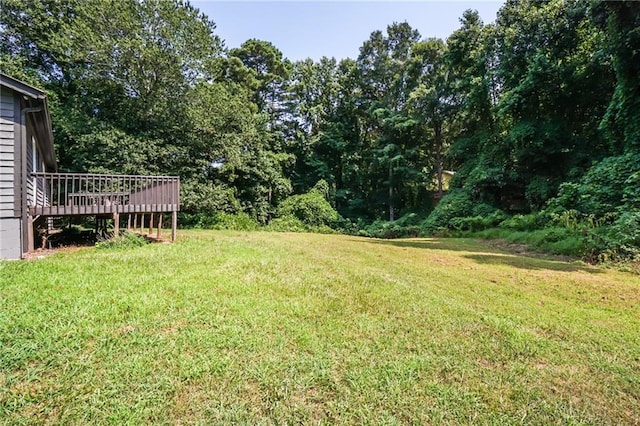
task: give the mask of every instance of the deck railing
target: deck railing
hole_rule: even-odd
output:
[[[179,177],[173,176],[108,175],[104,174],[48,173],[32,173],[37,194],[32,198],[34,205],[29,206],[33,216],[44,215],[51,216],[104,214],[123,213],[150,213],[173,212],[179,210]]]

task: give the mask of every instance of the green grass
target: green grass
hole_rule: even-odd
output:
[[[640,277],[623,272],[536,258],[519,257],[464,239],[418,239],[386,241],[334,235],[183,231],[177,243],[106,249],[88,248],[31,261],[0,263],[0,423],[17,424],[223,424],[640,424]]]

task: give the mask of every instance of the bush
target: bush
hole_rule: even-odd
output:
[[[340,222],[336,230],[338,232],[347,235],[359,235],[359,232],[362,227],[361,221],[354,222],[347,218],[341,221]]]
[[[609,226],[603,226],[595,229],[587,234],[585,238],[586,254],[587,259],[591,262],[613,260],[635,260],[640,259],[640,211],[625,212]]]
[[[391,222],[378,219],[371,224],[365,227],[359,231],[359,235],[368,237],[389,239],[398,238],[403,238],[418,237],[420,234],[420,227],[416,225],[405,225],[413,220],[407,217],[405,220],[400,220]]]
[[[204,229],[221,229],[243,231],[257,230],[259,226],[257,222],[245,213],[237,213],[233,214],[229,213],[219,212],[218,213],[210,214],[201,213],[197,214],[185,214],[180,218],[185,221],[181,225],[191,228]]]
[[[302,222],[297,218],[290,215],[274,219],[267,225],[263,228],[267,231],[282,232],[308,232],[308,227]]]
[[[640,201],[640,191],[637,184],[640,183],[640,154],[629,153],[619,156],[606,158],[600,162],[593,165],[578,183],[564,183],[560,185],[557,196],[548,202],[549,210],[556,212],[566,210],[575,209],[583,214],[592,214],[598,217],[614,212],[631,208],[638,208]]]
[[[224,213],[220,213],[215,216],[216,222],[213,229],[221,229],[241,231],[251,231],[256,230],[260,227],[257,222],[245,213],[238,213],[234,214]]]
[[[454,229],[457,222],[453,219],[473,216],[474,203],[469,192],[461,189],[457,189],[444,196],[429,216],[422,223],[421,228],[424,233],[432,234],[437,230],[442,228],[447,229]]]
[[[498,227],[515,231],[532,231],[544,228],[549,223],[551,219],[550,215],[544,211],[540,212],[523,215],[519,214],[515,215],[505,220],[498,225],[500,226]]]
[[[122,249],[140,247],[145,245],[150,242],[143,236],[137,234],[125,232],[119,236],[117,236],[97,242],[95,246],[99,249]]]
[[[480,231],[498,226],[501,223],[507,218],[506,214],[501,211],[496,209],[493,213],[486,215],[478,215],[470,217],[454,218],[450,221],[450,226],[453,230],[460,231],[468,231],[475,232]]]
[[[294,217],[307,226],[316,227],[323,227],[321,226],[333,227],[337,226],[341,219],[340,215],[329,203],[325,197],[328,190],[323,183],[325,181],[320,181],[314,188],[307,193],[298,195],[291,196],[284,200],[278,209],[278,217],[282,218],[287,216]]]
[[[183,218],[187,219],[186,225],[191,226],[189,220],[195,218],[196,224],[202,216],[207,217],[215,215],[219,213],[235,213],[241,211],[241,206],[239,202],[235,197],[233,188],[211,182],[202,182],[190,180],[186,180],[181,183],[180,193],[181,197],[181,209],[183,213]]]
[[[501,210],[491,205],[485,203],[481,203],[474,206],[472,211],[472,215],[475,216],[488,216],[498,212],[502,213]],[[506,215],[503,216],[506,218]]]

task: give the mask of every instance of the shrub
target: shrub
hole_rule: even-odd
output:
[[[420,235],[420,227],[416,225],[406,225],[416,219],[412,218],[406,218],[402,221],[401,219],[391,222],[378,219],[371,224],[365,227],[360,231],[359,235],[376,238],[386,238],[384,239],[401,238],[416,237]]]
[[[337,212],[329,203],[325,197],[324,189],[329,190],[325,188],[321,181],[307,193],[298,195],[291,196],[284,200],[278,209],[278,217],[285,217],[290,216],[296,218],[305,225],[315,227],[325,226],[334,227],[338,224],[341,218]]]
[[[481,203],[474,206],[472,211],[472,215],[475,216],[488,216],[497,212],[501,212],[501,210],[491,205],[485,203]]]
[[[360,229],[363,227],[359,220],[358,222],[354,222],[347,218],[341,221],[340,222],[336,230],[340,233],[348,235],[359,235]]]
[[[588,261],[625,260],[636,260],[640,258],[640,211],[625,212],[609,226],[604,226],[597,228],[590,232],[585,236],[586,256]]]
[[[421,225],[422,231],[428,234],[432,234],[440,228],[450,229],[455,228],[455,223],[452,222],[454,218],[459,218],[472,216],[474,205],[470,194],[466,190],[458,189],[451,192],[445,196]]]
[[[550,215],[544,211],[540,212],[532,213],[526,215],[518,214],[511,217],[500,223],[498,227],[516,231],[534,231],[545,227],[550,221]]]
[[[257,222],[245,213],[229,213],[220,212],[212,214],[199,213],[197,214],[185,214],[180,218],[185,221],[182,225],[190,228],[207,229],[222,229],[244,231],[256,230],[260,227]]]
[[[143,236],[137,234],[125,232],[122,235],[99,241],[95,244],[98,249],[124,249],[129,248],[140,247],[145,245],[150,242]]]
[[[204,183],[190,180],[186,180],[181,183],[181,209],[183,213],[182,219],[193,220],[196,224],[202,216],[207,217],[215,215],[222,212],[227,213],[234,213],[242,210],[239,202],[235,197],[233,189],[228,187],[210,182]],[[192,224],[189,222],[184,222],[188,227]]]
[[[467,231],[476,232],[495,227],[506,219],[506,214],[497,209],[495,211],[487,215],[478,215],[469,217],[457,218],[453,218],[450,222],[450,227],[457,231]]]
[[[583,214],[592,214],[598,217],[627,208],[639,207],[640,201],[640,190],[637,189],[640,182],[640,154],[629,153],[619,156],[606,158],[591,167],[578,183],[564,183],[560,185],[557,196],[547,203],[550,211],[558,212],[564,210],[575,209]]]
[[[214,216],[215,223],[212,229],[221,229],[241,231],[249,231],[256,230],[260,227],[257,222],[245,213],[238,213],[234,214],[224,213],[219,213]]]
[[[307,226],[297,218],[288,214],[287,216],[276,218],[270,221],[270,223],[263,228],[268,231],[283,232],[306,232],[309,230]]]

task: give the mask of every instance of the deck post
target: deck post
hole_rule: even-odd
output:
[[[157,228],[157,234],[156,238],[159,239],[160,239],[161,235],[162,223],[163,218],[163,214],[161,212],[158,217]]]
[[[148,233],[150,236],[153,232],[154,214],[152,213],[150,213],[149,226]]]
[[[127,221],[127,231],[128,233],[131,229],[131,214],[128,214]]]
[[[30,213],[27,216],[27,225],[28,229],[27,230],[28,238],[27,247],[27,251],[30,252],[34,251],[34,228],[33,217]]]
[[[139,215],[135,214],[133,216],[133,227],[134,233],[137,229],[137,220],[138,216]]]
[[[119,213],[115,212],[114,214],[113,212],[114,230],[114,236],[117,237],[119,236]]]
[[[175,242],[176,238],[177,226],[177,211],[173,211],[172,214],[172,238],[171,236],[172,242]]]

